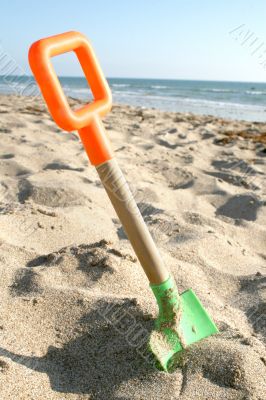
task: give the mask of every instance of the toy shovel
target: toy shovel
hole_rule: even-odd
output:
[[[139,260],[148,278],[159,307],[159,315],[155,323],[155,329],[150,336],[149,347],[154,354],[162,369],[166,371],[170,369],[177,354],[192,344],[217,332],[217,328],[192,290],[188,290],[179,295],[174,281],[164,263],[143,219],[122,173],[115,159],[105,132],[101,119],[111,108],[111,93],[92,48],[86,37],[77,32],[69,32],[39,40],[32,45],[29,52],[29,63],[51,114],[57,124],[63,129],[69,131],[77,130],[92,165],[94,165],[106,191]],[[70,51],[75,51],[94,97],[92,102],[75,111],[71,109],[49,58]]]

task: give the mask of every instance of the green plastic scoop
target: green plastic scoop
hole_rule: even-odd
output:
[[[203,339],[219,331],[195,294],[191,289],[184,292],[179,296],[176,286],[172,278],[170,278],[165,282],[158,285],[150,285],[156,298],[159,308],[159,315],[155,323],[156,330],[151,334],[149,346],[159,363],[159,365],[163,370],[168,371],[173,367],[178,356],[181,351],[186,349],[190,345]]]

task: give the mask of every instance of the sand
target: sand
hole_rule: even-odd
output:
[[[90,166],[76,134],[64,132],[57,128],[48,114],[42,100],[11,96],[0,96],[0,284],[1,292],[0,335],[0,398],[4,400],[87,399],[165,399],[198,400],[265,399],[266,387],[265,317],[266,311],[265,277],[266,267],[266,193],[265,189],[266,159],[266,124],[225,120],[209,116],[199,116],[120,106],[115,106],[104,122],[119,162],[137,199],[140,208],[166,263],[176,280],[180,291],[193,288],[219,327],[221,333],[190,348],[184,357],[183,366],[171,374],[155,370],[145,347],[145,341],[152,328],[157,309],[146,278],[128,242],[94,169]],[[70,100],[73,107],[78,106],[78,101]]]

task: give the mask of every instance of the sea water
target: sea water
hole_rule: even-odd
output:
[[[154,108],[167,111],[180,112],[191,112],[197,114],[205,114],[228,118],[239,119],[254,121],[266,121],[266,83],[231,82],[215,81],[175,80],[147,79],[109,78],[108,81],[112,91],[114,103],[123,104],[147,108]],[[12,93],[26,95],[35,94],[34,85],[32,78],[26,77],[10,77],[6,78],[0,76],[0,93]],[[66,95],[76,98],[84,100],[92,98],[85,78],[81,77],[61,77],[60,80]]]

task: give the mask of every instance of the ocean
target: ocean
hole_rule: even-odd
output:
[[[211,81],[143,79],[110,78],[108,79],[113,95],[113,102],[117,103],[149,108],[156,108],[161,110],[179,112],[191,112],[197,114],[205,114],[228,118],[253,121],[262,121],[266,122],[266,83],[254,83]],[[37,92],[31,77],[0,77],[0,93],[13,93],[27,95],[35,94]],[[91,99],[91,95],[84,77],[61,77],[60,81],[66,94],[72,97],[82,99]]]

